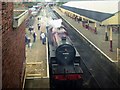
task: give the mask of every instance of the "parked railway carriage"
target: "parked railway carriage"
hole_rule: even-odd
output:
[[[61,27],[59,28],[52,28],[48,31],[49,41],[49,56],[50,54],[49,58],[50,74],[50,80],[51,86],[56,87],[81,87],[82,85],[83,79],[82,74],[83,76],[83,72],[80,66],[80,59],[81,59],[79,54],[76,49],[73,45],[66,31],[65,32],[65,28]]]

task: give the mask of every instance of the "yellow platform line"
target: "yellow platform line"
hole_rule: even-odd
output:
[[[44,62],[40,61],[42,62],[31,62],[25,64],[27,65],[38,64],[42,64]]]
[[[40,76],[41,76],[41,74],[26,74],[27,78],[29,76],[30,77],[35,76],[33,77]]]
[[[24,90],[25,85],[26,73],[26,69],[25,67],[25,72],[24,79],[22,87],[22,90]]]

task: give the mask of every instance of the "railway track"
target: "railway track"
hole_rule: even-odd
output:
[[[81,68],[82,68],[84,72],[83,79],[84,77],[83,88],[100,88],[99,84],[97,82],[89,71],[89,70],[84,63],[82,59],[81,64]],[[77,43],[73,41],[76,41],[73,39],[76,39],[72,37],[75,35],[71,34],[73,33],[68,30],[70,29],[69,26],[68,26],[64,24],[68,24],[64,22],[63,23],[67,29],[71,39],[75,46],[76,47],[75,43]],[[56,16],[58,17],[54,17],[59,19],[61,18],[57,15]],[[54,16],[55,16],[55,15],[54,14]]]
[[[84,72],[84,87],[97,88],[114,88],[119,87],[119,76],[118,78],[119,74],[118,71],[115,66],[114,64],[109,61],[97,51],[84,39],[83,38],[80,34],[75,31],[77,30],[73,30],[75,29],[69,25],[65,20],[63,20],[63,24],[64,24],[73,43],[81,56],[82,57],[81,66]],[[58,18],[64,19],[62,18],[55,12],[54,12]]]

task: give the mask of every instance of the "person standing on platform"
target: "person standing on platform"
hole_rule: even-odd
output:
[[[37,17],[38,21],[40,20],[39,16],[38,19]]]
[[[40,36],[42,41],[42,44],[45,44],[46,40],[46,36],[44,32],[43,33],[42,31]]]
[[[30,39],[29,47],[31,50],[32,47],[32,43]]]
[[[36,24],[38,25],[38,30],[40,30],[40,24]]]
[[[32,38],[28,37],[28,48],[30,48],[30,45],[31,39]]]
[[[29,44],[28,43],[28,37],[26,33],[25,34],[25,45]]]
[[[33,31],[33,42],[37,41],[36,40],[37,34],[36,35],[35,31]]]
[[[30,24],[28,31],[29,29],[30,35],[31,33],[31,26]]]
[[[48,31],[49,26],[47,24],[46,29],[47,33]]]
[[[37,19],[39,20],[39,16]]]
[[[33,24],[31,27],[32,33],[34,29],[34,28]]]
[[[34,29],[34,26],[31,26],[31,24],[29,28],[30,33],[31,35]]]

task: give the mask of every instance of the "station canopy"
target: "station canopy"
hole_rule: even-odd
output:
[[[120,0],[112,0],[108,1],[71,1],[66,3],[61,6],[63,8],[74,12],[78,14],[94,20],[97,21],[101,22],[104,21],[104,20],[109,18],[119,11],[120,11],[118,7],[119,2]]]

